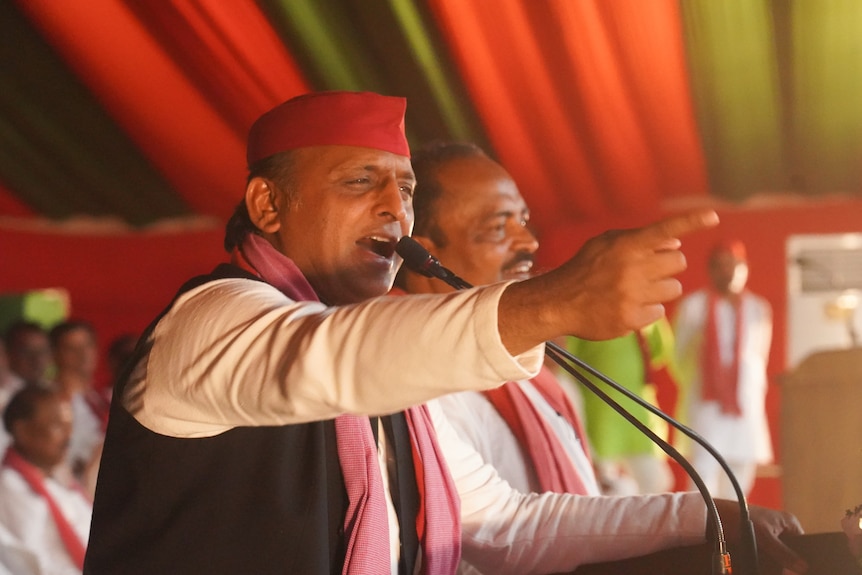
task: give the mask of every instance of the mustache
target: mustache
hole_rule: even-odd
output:
[[[512,268],[523,262],[530,262],[532,265],[534,262],[534,258],[532,254],[527,252],[518,252],[511,260],[504,265],[503,269],[507,270]]]

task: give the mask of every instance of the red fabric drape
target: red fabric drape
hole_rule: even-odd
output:
[[[36,214],[27,206],[20,202],[7,188],[0,184],[0,216],[13,216],[17,217],[24,216],[32,216]]]
[[[707,187],[704,163],[691,107],[677,3],[673,0],[645,3],[601,0],[525,2],[510,0],[488,3],[437,0],[431,5],[500,159],[512,173],[544,229],[574,218],[597,218],[621,209],[635,210],[652,204],[664,196],[705,194]]]
[[[154,3],[151,8],[140,2],[138,15],[122,0],[94,0],[76,5],[72,19],[67,4],[50,0],[21,0],[18,5],[30,19],[158,169],[196,211],[226,218],[239,200],[246,172],[244,162],[244,136],[252,118],[281,100],[307,90],[307,86],[262,13],[252,0]],[[171,17],[157,17],[158,10]],[[184,56],[174,60],[181,50]]]

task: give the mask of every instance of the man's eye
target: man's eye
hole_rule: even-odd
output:
[[[506,227],[504,223],[503,224],[493,225],[488,227],[480,234],[479,238],[481,241],[492,242],[500,242],[506,238]]]

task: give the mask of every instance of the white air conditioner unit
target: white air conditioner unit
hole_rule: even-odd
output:
[[[788,259],[788,308],[787,357],[788,367],[792,368],[813,352],[834,349],[841,349],[862,345],[862,233],[851,234],[795,235],[788,238],[786,248]]]

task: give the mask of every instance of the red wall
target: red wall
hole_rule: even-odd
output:
[[[61,230],[56,227],[11,229],[0,226],[0,293],[18,293],[33,289],[63,287],[69,292],[71,303],[71,316],[91,321],[97,329],[103,353],[111,339],[125,332],[141,332],[158,312],[168,303],[179,286],[192,275],[209,271],[217,262],[225,259],[226,254],[221,247],[222,228],[215,225],[192,231],[88,233]],[[103,367],[99,378],[107,377]]]

